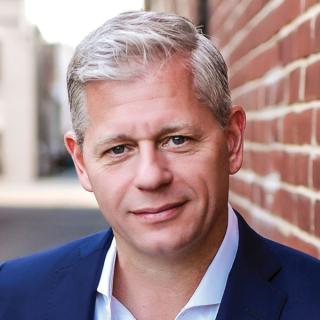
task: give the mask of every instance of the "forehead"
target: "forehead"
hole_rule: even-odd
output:
[[[100,135],[117,134],[127,134],[142,137],[147,135],[156,134],[165,127],[185,123],[190,127],[191,123],[199,123],[203,117],[203,109],[206,109],[206,116],[208,116],[209,109],[199,104],[194,92],[192,75],[186,67],[184,59],[172,59],[168,64],[151,66],[147,74],[143,78],[132,81],[93,81],[86,84],[87,110],[91,124],[87,131],[96,132],[100,131]]]
[[[193,77],[187,66],[187,62],[186,58],[176,56],[165,62],[161,62],[150,64],[146,67],[145,71],[142,76],[130,80],[118,81],[120,80],[94,81],[90,81],[85,84],[86,100],[89,111],[93,107],[99,103],[108,107],[114,107],[125,103],[130,100],[132,102],[137,101],[140,99],[147,100],[151,100],[163,97],[170,97],[187,95],[188,97],[194,94],[193,85]]]

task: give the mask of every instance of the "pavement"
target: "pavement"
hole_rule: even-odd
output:
[[[38,179],[28,183],[9,183],[0,179],[0,261],[31,254],[46,249],[51,248],[106,228],[107,224],[100,212],[97,205],[93,194],[83,190],[78,181],[74,175],[65,174],[58,176]]]

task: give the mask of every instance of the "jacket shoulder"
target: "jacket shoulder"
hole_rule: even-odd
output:
[[[272,279],[272,283],[279,288],[282,288],[287,294],[287,302],[282,314],[283,319],[302,319],[306,317],[309,319],[318,319],[320,308],[319,304],[320,298],[320,261],[317,259],[304,253],[269,240],[266,240],[274,254],[280,262],[282,267],[280,272]]]
[[[57,296],[65,295],[62,299],[66,299],[66,303],[78,303],[77,298],[83,292],[81,289],[84,284],[87,286],[94,285],[96,277],[109,245],[112,240],[112,231],[96,233],[95,234],[69,243],[65,245],[29,256],[20,258],[3,263],[0,270],[0,319],[10,319],[14,320],[23,319],[30,319],[34,320],[47,319],[47,313],[50,308],[52,299],[56,297],[56,290],[61,289]],[[88,270],[95,270],[90,274],[88,274]],[[70,300],[66,298],[69,294]]]
[[[46,278],[50,277],[51,273],[58,268],[71,264],[81,255],[87,255],[104,246],[105,242],[111,232],[110,230],[90,235],[85,237],[54,248],[36,253],[29,256],[22,257],[4,262],[0,266],[0,291],[22,285],[32,288],[36,284],[45,283]],[[35,279],[42,279],[42,281],[35,281]]]
[[[272,249],[272,250],[277,256],[285,261],[290,258],[290,262],[293,262],[314,265],[319,267],[320,265],[320,260],[308,254],[288,246],[279,243],[269,239],[264,238],[264,241],[266,241]]]
[[[251,302],[261,303],[262,309],[268,310],[271,306],[263,299],[258,300],[258,283],[263,284],[260,288],[261,292],[269,292],[272,297],[278,297],[278,310],[281,311],[281,319],[288,319],[292,320],[308,318],[308,320],[319,319],[320,308],[319,304],[320,298],[320,260],[294,249],[268,239],[255,232],[238,213],[239,231],[239,246],[236,261],[237,261],[233,279],[235,284],[231,285],[231,293],[238,292],[237,299],[245,297]],[[249,293],[245,296],[244,292],[247,285],[251,290],[247,289]],[[244,286],[239,292],[237,288]]]
[[[278,260],[282,264],[283,277],[286,277],[292,284],[292,280],[301,284],[306,283],[309,287],[314,286],[320,297],[320,291],[319,287],[320,281],[320,260],[305,253],[268,239],[263,239],[267,244]]]

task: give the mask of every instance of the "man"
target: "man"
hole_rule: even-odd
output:
[[[244,221],[228,204],[229,176],[241,168],[245,114],[240,106],[231,107],[226,65],[218,50],[188,20],[174,15],[145,12],[124,13],[108,21],[85,39],[77,48],[68,70],[68,88],[74,132],[65,134],[65,144],[73,159],[80,182],[87,191],[94,193],[101,211],[113,229],[47,252],[5,263],[0,272],[0,318],[6,320],[101,319],[238,319],[309,319],[320,319],[320,265],[318,260],[260,237]]]

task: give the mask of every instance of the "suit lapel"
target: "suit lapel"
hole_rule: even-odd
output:
[[[93,319],[96,295],[96,291],[100,277],[106,253],[112,241],[112,232],[110,231],[98,239],[96,239],[73,251],[65,260],[63,265],[56,270],[52,277],[51,288],[47,309],[47,320],[71,320],[69,319],[86,320]]]
[[[275,320],[279,318],[287,297],[285,293],[272,285],[272,280],[281,270],[281,266],[274,255],[267,246],[262,238],[251,229],[245,222],[240,215],[238,215],[239,229],[239,245],[236,258],[233,266],[229,275],[225,291],[216,320]]]

